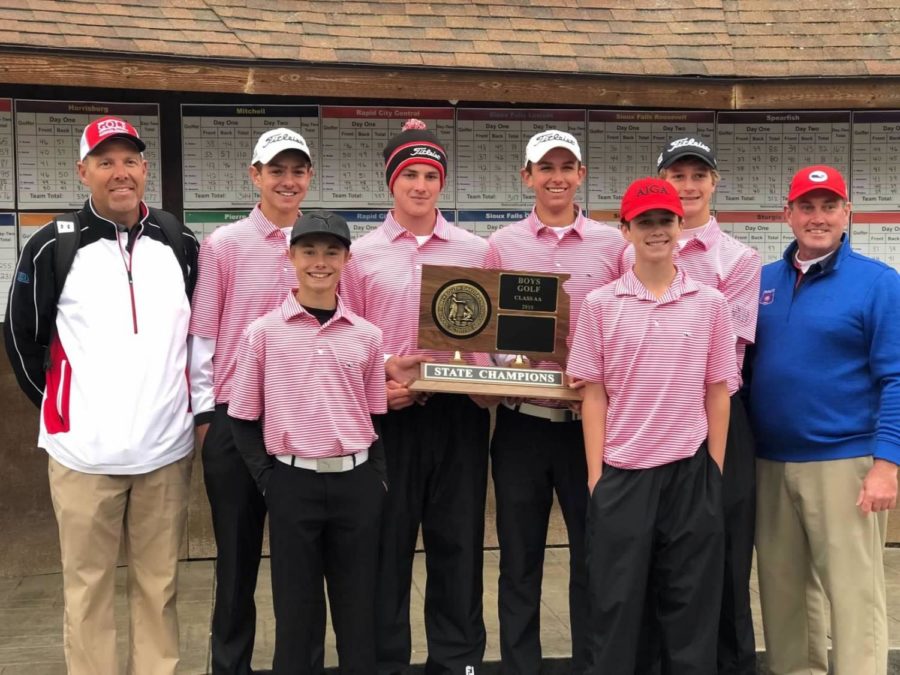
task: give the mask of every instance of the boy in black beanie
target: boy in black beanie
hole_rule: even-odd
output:
[[[406,672],[411,653],[409,606],[413,558],[420,524],[422,529],[428,575],[425,593],[425,623],[428,647],[427,672],[475,674],[480,667],[485,645],[482,599],[484,509],[487,477],[488,413],[467,396],[446,394],[425,395],[408,389],[423,359],[449,360],[452,354],[417,349],[421,268],[426,264],[483,267],[487,250],[487,241],[448,223],[436,207],[447,174],[447,154],[442,144],[419,120],[410,120],[385,148],[385,178],[393,197],[393,207],[380,227],[354,242],[354,254],[341,279],[341,297],[353,311],[376,325],[384,332],[385,363],[388,411],[382,422],[389,486],[382,524],[376,611],[377,673],[384,675]]]

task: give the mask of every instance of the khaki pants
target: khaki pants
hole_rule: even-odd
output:
[[[179,659],[178,625],[175,607],[178,553],[185,529],[192,459],[188,457],[147,474],[131,475],[88,474],[69,469],[50,457],[48,470],[51,495],[59,529],[65,606],[64,619],[64,648],[69,675],[110,675],[118,672],[114,610],[115,574],[123,526],[128,567],[127,590],[130,608],[130,640],[128,674],[168,675],[174,672]]]
[[[884,675],[887,671],[888,644],[883,553],[888,512],[863,515],[855,505],[862,482],[872,463],[872,456],[852,459],[801,463],[791,463],[757,460],[757,514],[756,541],[762,613],[768,662],[771,675],[825,674],[827,670],[827,628],[817,590],[816,575],[831,605],[830,624],[835,675]]]

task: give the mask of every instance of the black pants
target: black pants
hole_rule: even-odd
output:
[[[312,657],[324,650],[324,638],[318,618],[326,611],[323,584],[326,579],[341,674],[372,675],[375,671],[375,593],[380,519],[386,491],[382,475],[368,462],[346,472],[321,473],[276,462],[266,492],[269,517],[273,601],[276,624],[274,671],[277,675],[318,675],[322,670],[312,665]]]
[[[641,629],[648,594],[654,598],[652,617],[662,640],[661,669],[667,675],[712,675],[716,669],[716,643],[721,596],[724,543],[721,497],[722,478],[704,443],[694,457],[647,470],[621,470],[606,465],[591,497],[588,514],[587,557],[591,606],[590,645],[592,661],[589,672],[595,675],[633,675],[641,645]]]
[[[722,601],[719,624],[717,666],[719,675],[755,675],[757,671],[755,641],[750,602],[750,582],[755,531],[756,489],[755,450],[752,432],[742,399],[737,394],[731,397],[729,430],[726,445],[722,496],[725,530],[725,556]],[[660,637],[658,628],[653,623],[650,612],[645,618],[643,645],[635,675],[652,675],[659,672]]]
[[[586,667],[587,655],[586,633],[588,620],[588,599],[584,544],[587,497],[587,473],[581,422],[555,422],[523,414],[500,405],[491,447],[491,463],[496,497],[497,529],[500,548],[499,609],[501,660],[503,673],[537,675],[541,672],[540,609],[543,566],[548,524],[555,489],[567,528],[570,553],[569,600],[572,643],[572,673],[583,673]]]
[[[263,499],[234,443],[227,415],[227,404],[216,405],[214,418],[207,432],[202,450],[203,471],[207,495],[210,503],[217,550],[215,600],[212,623],[212,674],[217,675],[243,675],[251,673],[256,621],[254,596],[261,553],[266,507]]]
[[[755,531],[756,488],[755,445],[747,414],[740,395],[731,396],[731,409],[723,481],[723,501],[725,532],[725,557],[724,580],[718,643],[718,675],[757,675],[755,641],[750,601],[750,582]]]
[[[480,668],[486,643],[482,600],[484,513],[486,495],[489,413],[480,409],[465,395],[434,395],[424,407],[416,405],[386,414],[381,423],[390,486],[382,521],[376,606],[378,673],[382,675],[402,673],[410,663],[411,647],[409,611],[413,559],[420,523],[426,555],[425,622],[428,652],[425,671],[428,675],[448,673],[470,675]]]

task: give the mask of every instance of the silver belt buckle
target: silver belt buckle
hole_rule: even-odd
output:
[[[343,457],[337,456],[339,457],[320,458],[316,460],[316,473],[326,473],[341,472],[343,469]]]

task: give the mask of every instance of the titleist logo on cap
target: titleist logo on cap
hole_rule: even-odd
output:
[[[275,134],[265,139],[262,147],[264,148],[273,143],[283,141],[289,141],[296,144],[303,145],[305,144],[301,138],[295,135],[284,133],[279,134]]]
[[[670,152],[678,148],[689,146],[701,149],[707,152],[711,152],[710,147],[695,138],[681,138],[683,139],[678,139],[671,142],[668,151]]]
[[[131,134],[125,122],[117,119],[106,119],[98,122],[96,126],[98,134],[102,136],[108,135],[114,133],[118,133]]]
[[[442,155],[433,149],[425,146],[418,146],[411,149],[409,154],[413,157],[420,156],[425,156],[433,159],[439,161],[442,159]]]
[[[565,135],[555,132],[548,132],[534,137],[531,142],[535,145],[551,141],[561,141],[573,146],[577,144],[571,136]]]

